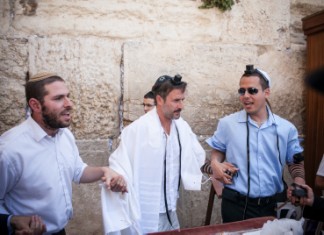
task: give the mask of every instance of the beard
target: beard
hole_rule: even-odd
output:
[[[44,107],[43,105],[42,110],[42,118],[44,122],[44,124],[48,127],[46,128],[55,129],[64,128],[70,126],[71,120],[66,122],[61,121],[59,118],[59,115],[60,117],[61,113],[53,113],[49,111],[48,110],[45,105]],[[71,108],[69,108],[65,110],[71,110]]]
[[[167,108],[162,108],[163,111],[162,111],[165,118],[172,120],[174,119],[175,120],[180,118],[182,109],[178,109],[174,111],[172,111]]]

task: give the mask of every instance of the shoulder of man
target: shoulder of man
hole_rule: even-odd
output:
[[[25,121],[15,126],[3,133],[0,137],[0,148],[4,147],[4,146],[9,144],[10,146],[10,143],[15,143],[17,142],[19,138],[24,132],[28,132],[29,128],[27,124],[27,120],[25,120]]]
[[[281,117],[282,116],[276,115],[278,114],[273,114],[275,119],[275,121],[279,126],[282,125],[288,126],[295,127],[295,125],[293,123],[286,119]]]
[[[226,122],[232,123],[233,121],[242,122],[246,122],[246,114],[245,110],[241,110],[236,112],[228,114],[227,114],[219,119],[219,121],[224,122],[228,123]]]
[[[125,127],[122,131],[122,133],[125,132],[135,131],[152,128],[159,127],[159,119],[157,114],[153,112],[149,112],[141,116],[137,119]]]

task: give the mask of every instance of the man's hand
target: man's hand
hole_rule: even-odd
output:
[[[307,185],[303,184],[299,185],[299,186],[307,190],[307,196],[303,197],[301,197],[293,196],[293,190],[296,188],[292,186],[289,187],[287,191],[287,196],[289,200],[290,198],[291,203],[299,205],[305,205],[312,206],[314,202],[314,194],[312,188],[311,188]]]
[[[120,192],[124,193],[127,192],[127,184],[123,176],[117,173],[113,170],[112,169],[107,167],[103,167],[104,172],[104,176],[102,177],[102,181],[105,182],[107,189],[110,189],[115,192]]]
[[[213,177],[219,181],[225,184],[232,184],[232,180],[234,175],[237,174],[238,168],[232,164],[228,162],[223,162],[221,163],[216,160],[212,160],[214,161],[211,161],[211,165],[213,173]]]
[[[36,215],[32,215],[34,216],[12,216],[10,222],[11,225],[16,235],[40,235],[46,232],[46,225],[45,225],[40,217]]]

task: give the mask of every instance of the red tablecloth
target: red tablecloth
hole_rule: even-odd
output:
[[[274,217],[261,217],[259,218],[255,218],[242,221],[220,224],[204,226],[192,228],[183,229],[179,230],[175,230],[163,232],[149,233],[152,235],[214,235],[215,233],[226,232],[231,232],[249,230],[261,228],[267,221],[271,220],[271,221],[275,219]]]

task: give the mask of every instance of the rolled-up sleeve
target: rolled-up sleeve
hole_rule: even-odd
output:
[[[211,148],[221,151],[221,152],[225,152],[226,151],[226,147],[225,143],[226,135],[224,121],[223,123],[222,119],[221,119],[218,124],[217,128],[213,135],[214,136],[212,136],[206,140],[206,141]]]

